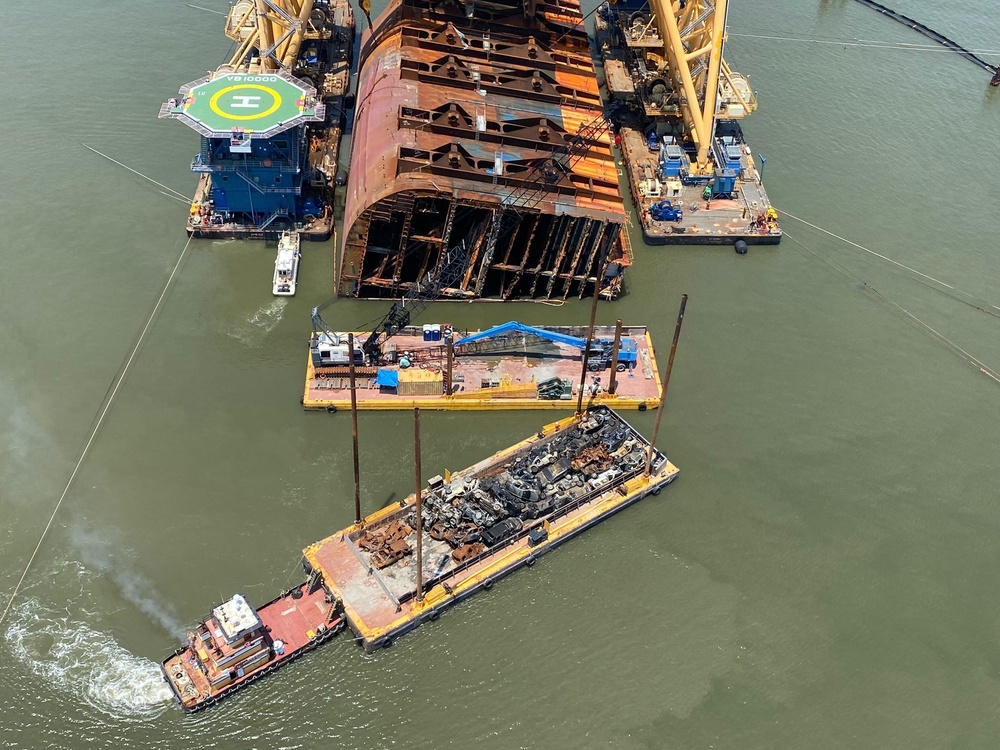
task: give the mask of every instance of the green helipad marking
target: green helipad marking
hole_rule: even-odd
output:
[[[312,114],[305,108],[306,90],[281,76],[270,74],[227,73],[192,88],[183,104],[183,114],[212,131],[222,134],[238,129],[248,132],[266,131],[281,125],[288,125],[304,114]]]

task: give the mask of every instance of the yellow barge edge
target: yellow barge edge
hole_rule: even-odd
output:
[[[427,410],[466,411],[536,410],[559,411],[576,411],[577,395],[567,400],[547,400],[531,397],[507,396],[501,388],[450,395],[395,396],[391,399],[368,399],[363,396],[363,391],[358,391],[357,410],[386,411],[411,410],[417,407]],[[585,394],[584,407],[589,408],[600,405],[619,410],[643,411],[658,408],[660,404],[661,378],[650,334],[647,330],[644,334],[652,377],[648,395],[640,397],[619,394],[613,395],[603,391],[595,395]],[[313,395],[311,385],[316,379],[316,371],[311,358],[307,354],[307,367],[301,404],[305,410],[335,412],[352,408],[349,392],[326,398],[319,398]],[[357,337],[368,335],[358,332]],[[578,380],[573,387],[579,388]]]
[[[395,607],[395,613],[379,626],[368,622],[352,604],[350,593],[337,584],[335,575],[324,567],[320,552],[327,545],[344,544],[349,535],[412,508],[415,503],[415,494],[365,517],[360,524],[355,524],[306,548],[303,553],[307,570],[322,577],[326,588],[341,603],[346,620],[367,653],[392,645],[395,639],[428,621],[436,620],[442,611],[482,590],[489,590],[494,582],[520,568],[532,566],[538,557],[649,495],[657,495],[678,476],[680,470],[659,451],[655,451],[654,468],[649,476],[639,474],[582,505],[563,517],[543,523],[548,538],[532,547],[526,537],[497,550],[464,576],[434,584],[427,590],[422,601],[413,598]],[[582,418],[575,416],[545,426],[538,434],[500,451],[470,467],[452,474],[452,478],[466,477],[487,466],[500,465],[520,450],[559,430],[570,427]]]

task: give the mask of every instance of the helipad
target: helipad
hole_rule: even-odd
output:
[[[180,90],[182,98],[170,100],[161,115],[179,119],[207,137],[226,137],[236,130],[260,137],[269,137],[307,121],[318,121],[323,119],[325,113],[323,103],[317,101],[315,88],[285,73],[245,73],[225,72],[187,85]]]

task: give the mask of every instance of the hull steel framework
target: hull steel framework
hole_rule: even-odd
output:
[[[399,297],[439,264],[446,250],[464,239],[470,252],[465,274],[441,295],[471,299],[479,296],[564,298],[592,293],[597,283],[603,296],[615,297],[631,256],[624,231],[625,215],[607,127],[587,127],[602,120],[603,108],[581,12],[577,0],[488,2],[465,6],[414,0],[395,0],[363,38],[338,290],[342,296]],[[561,169],[538,168],[557,160]],[[530,192],[531,202],[517,199]]]

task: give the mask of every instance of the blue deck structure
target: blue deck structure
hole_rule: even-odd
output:
[[[171,99],[161,110],[161,116],[180,120],[201,134],[201,146],[192,163],[192,171],[206,175],[205,198],[198,210],[202,216],[193,218],[194,223],[238,224],[264,230],[280,219],[289,224],[308,223],[324,211],[321,195],[310,196],[308,155],[309,147],[306,123],[324,121],[325,108],[311,85],[284,72],[277,71],[260,74],[221,72],[182,87],[179,98]]]

